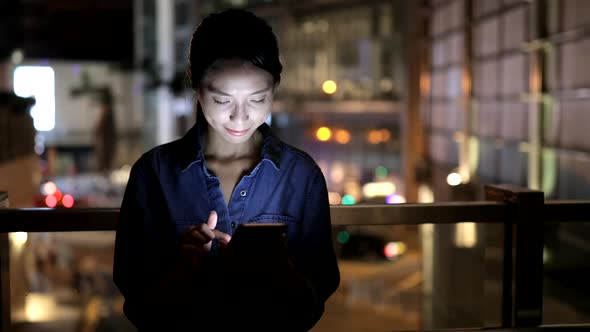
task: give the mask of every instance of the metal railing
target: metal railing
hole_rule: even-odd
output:
[[[542,325],[543,265],[543,227],[545,223],[580,222],[590,222],[590,201],[545,201],[542,192],[530,190],[510,185],[485,185],[485,201],[414,204],[380,205],[331,206],[331,213],[333,226],[451,224],[464,222],[483,223],[502,223],[504,235],[502,285],[502,328],[538,327]],[[0,208],[0,266],[3,270],[0,275],[2,308],[0,319],[4,332],[10,321],[10,295],[8,267],[8,243],[7,233],[14,232],[112,231],[116,230],[120,209],[111,208],[46,209],[42,208],[20,209]]]

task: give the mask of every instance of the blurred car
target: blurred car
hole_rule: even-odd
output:
[[[397,260],[405,253],[407,248],[404,242],[400,241],[391,241],[377,235],[359,231],[353,231],[343,228],[335,231],[335,250],[339,258],[354,260],[366,260],[370,261],[387,260]]]

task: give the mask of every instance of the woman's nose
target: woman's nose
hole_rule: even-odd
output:
[[[233,121],[244,121],[249,119],[249,113],[244,102],[236,105],[230,114],[230,120]]]

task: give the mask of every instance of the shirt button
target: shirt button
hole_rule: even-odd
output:
[[[232,228],[236,228],[236,223],[235,222],[231,222],[231,226]]]
[[[247,191],[245,190],[241,190],[240,192],[240,196],[243,197],[245,197],[247,195]]]

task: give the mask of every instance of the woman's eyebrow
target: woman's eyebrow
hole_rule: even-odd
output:
[[[209,91],[214,93],[226,96],[231,97],[231,95],[216,88],[210,85],[207,88]]]
[[[209,91],[214,93],[226,96],[231,97],[231,94],[229,94],[211,85],[206,88],[209,90]],[[269,91],[273,87],[267,87],[260,90],[254,92],[249,95],[254,95]]]
[[[272,88],[270,87],[266,87],[266,88],[256,91],[250,94],[250,95],[254,95],[269,91]]]

